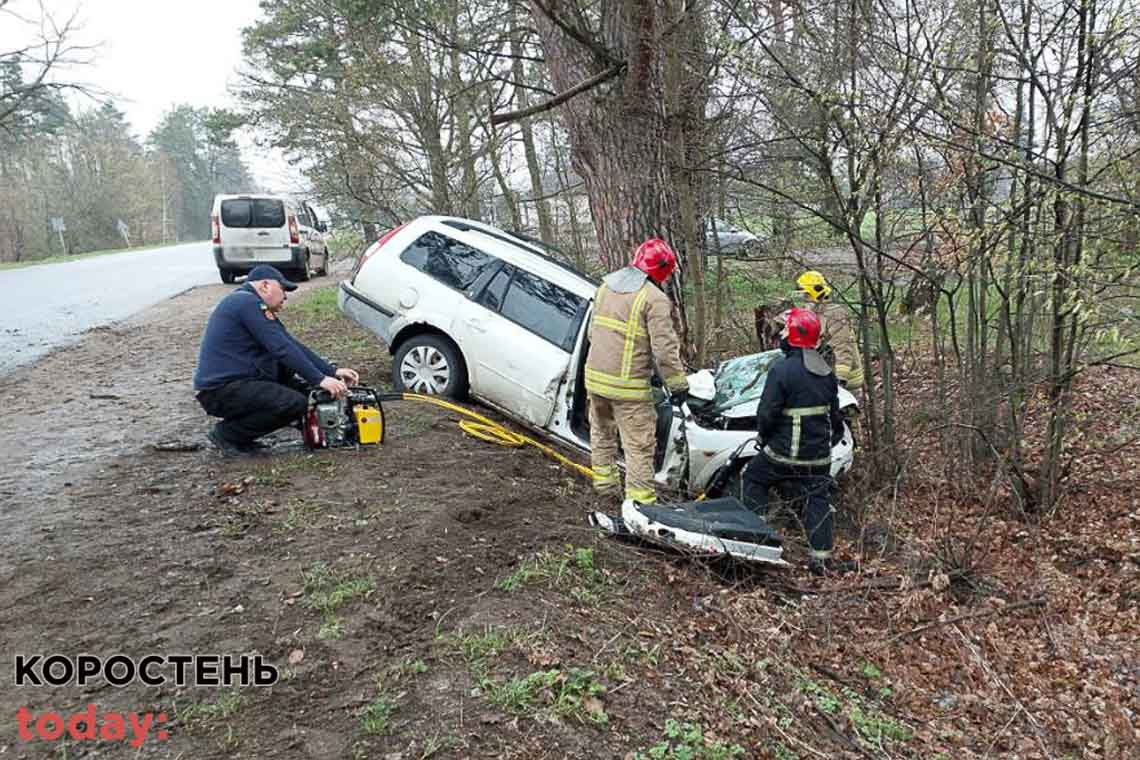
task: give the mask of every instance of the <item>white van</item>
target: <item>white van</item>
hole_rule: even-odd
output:
[[[233,283],[236,277],[246,274],[258,264],[272,264],[293,280],[306,281],[313,275],[327,275],[329,262],[325,234],[327,226],[319,220],[308,203],[281,196],[250,194],[220,194],[215,196],[211,213],[213,254],[223,283]]]

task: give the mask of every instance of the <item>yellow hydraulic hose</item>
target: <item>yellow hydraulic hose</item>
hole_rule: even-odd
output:
[[[455,412],[468,418],[460,421],[459,426],[467,434],[475,438],[508,447],[521,447],[528,444],[535,447],[564,466],[571,468],[592,481],[594,476],[592,469],[573,461],[554,449],[527,436],[517,433],[486,417],[462,406],[442,399],[436,396],[406,392],[400,395],[404,400],[428,403]]]

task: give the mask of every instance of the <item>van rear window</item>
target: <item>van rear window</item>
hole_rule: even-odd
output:
[[[232,199],[223,201],[221,205],[221,222],[223,226],[233,228],[277,228],[285,225],[285,209],[282,201],[270,199]]]

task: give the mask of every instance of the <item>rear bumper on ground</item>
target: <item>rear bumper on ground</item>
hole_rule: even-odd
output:
[[[256,254],[256,259],[244,258],[234,260],[227,258],[224,246],[214,245],[212,249],[215,262],[219,270],[226,270],[239,275],[247,273],[256,266],[263,264],[269,264],[281,269],[302,269],[305,265],[305,249],[299,245],[292,246],[288,249],[271,250]]]

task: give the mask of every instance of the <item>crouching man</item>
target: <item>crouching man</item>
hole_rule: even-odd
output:
[[[208,415],[222,419],[208,433],[209,440],[227,456],[253,453],[266,447],[257,438],[301,420],[308,406],[307,387],[321,387],[338,399],[347,393],[347,384],[356,384],[360,379],[353,369],[333,367],[290,334],[278,317],[290,292],[298,288],[271,265],[258,265],[250,272],[244,285],[225,296],[210,314],[202,340],[194,384],[197,399]],[[294,381],[298,375],[303,382]]]
[[[744,470],[744,501],[749,508],[763,516],[768,512],[768,489],[773,486],[786,486],[797,495],[811,552],[809,568],[816,575],[840,569],[831,559],[833,547],[833,515],[829,497],[832,446],[842,438],[843,423],[838,400],[838,380],[828,363],[816,350],[820,340],[821,326],[819,318],[807,309],[793,308],[787,314],[780,339],[784,358],[773,365],[769,371],[757,412],[757,423],[761,449]]]

